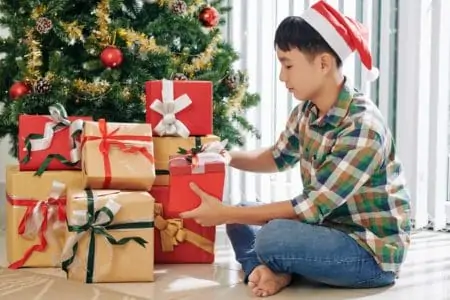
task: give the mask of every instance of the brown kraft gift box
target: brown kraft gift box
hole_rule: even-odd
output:
[[[193,136],[188,138],[178,137],[154,137],[154,152],[155,160],[156,178],[153,185],[160,186],[169,186],[169,157],[178,154],[179,148],[188,149],[201,146],[205,144],[217,141],[221,141],[219,137],[214,135],[208,135],[201,137],[195,137]]]
[[[67,201],[68,232],[66,236],[66,242],[62,255],[62,267],[69,279],[88,283],[109,282],[154,282],[154,199],[148,192],[107,190],[80,190],[68,189]]]
[[[8,166],[6,170],[6,196],[7,200],[6,209],[6,240],[7,260],[12,269],[23,267],[56,267],[60,265],[60,255],[64,244],[65,222],[65,196],[67,187],[82,188],[81,171],[46,171],[40,176],[34,176],[35,171],[19,171],[19,166]],[[44,218],[47,223],[44,225]],[[37,226],[34,221],[38,222]]]
[[[150,124],[132,123],[113,123],[100,119],[98,122],[88,121],[84,123],[84,130],[82,138],[82,163],[83,181],[86,188],[97,189],[143,190],[148,191],[151,187],[155,179],[155,172],[153,146],[152,130]]]

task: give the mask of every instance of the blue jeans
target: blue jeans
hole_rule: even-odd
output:
[[[248,282],[248,277],[256,266],[263,264],[276,273],[286,273],[331,286],[349,288],[375,288],[390,285],[395,282],[396,276],[394,272],[384,272],[376,262],[372,255],[344,232],[327,227],[303,223],[295,220],[277,219],[269,222],[263,226],[255,226],[232,224],[226,226],[227,233],[235,253],[236,259],[241,265],[245,275],[245,281]]]

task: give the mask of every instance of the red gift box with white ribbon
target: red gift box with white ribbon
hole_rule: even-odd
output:
[[[165,79],[146,82],[146,122],[152,125],[154,136],[178,136],[186,138],[190,136],[201,136],[213,134],[213,99],[212,82],[208,81],[174,81]]]

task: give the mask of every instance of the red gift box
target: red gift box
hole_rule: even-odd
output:
[[[79,144],[79,134],[74,141],[70,135],[71,129],[78,130],[82,123],[76,120],[92,120],[92,117],[67,117],[64,121],[69,121],[71,125],[68,124],[60,126],[55,130],[51,129],[57,124],[49,115],[19,115],[18,145],[18,152],[19,166],[21,171],[36,171],[40,170],[39,173],[45,170],[69,170],[80,169],[80,165],[79,160],[76,164],[71,162],[71,153],[75,141]],[[33,142],[37,140],[39,145],[37,150],[31,149],[30,153],[26,148],[26,139],[34,136]],[[48,140],[49,134],[53,136]],[[42,146],[48,143],[48,147]],[[49,142],[41,142],[46,140]]]
[[[225,177],[225,165],[222,155],[215,153],[207,153],[203,152],[193,156],[189,155],[184,155],[172,156],[169,162],[170,185],[170,200],[167,209],[172,213],[180,213],[194,209],[201,204],[201,199],[190,189],[190,183],[194,182],[204,191],[222,201]]]
[[[146,82],[146,122],[152,125],[154,135],[165,136],[179,136],[187,138],[189,136],[203,136],[213,134],[213,100],[212,82],[206,81],[180,81],[158,80]]]
[[[165,208],[169,206],[171,199],[168,186],[153,186],[150,193],[155,199],[155,224],[154,255],[155,263],[160,264],[178,264],[199,263],[208,264],[213,263],[215,258],[214,251],[214,246],[216,235],[215,227],[202,227],[193,220],[180,220],[177,213],[171,212]]]

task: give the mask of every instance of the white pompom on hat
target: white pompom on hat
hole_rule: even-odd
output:
[[[308,9],[304,11],[301,17],[322,36],[329,45],[344,62],[354,51],[358,52],[361,61],[365,69],[365,76],[368,81],[375,81],[379,75],[378,69],[373,66],[371,53],[368,41],[368,30],[361,24],[355,20],[344,15],[335,9],[324,0],[320,0]]]

